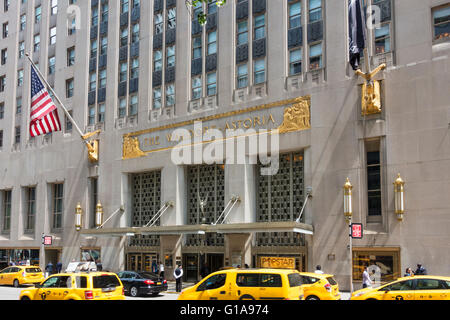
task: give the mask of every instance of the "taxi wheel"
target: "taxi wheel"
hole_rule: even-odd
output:
[[[19,286],[19,282],[16,278],[13,282],[13,286],[16,288],[20,287]]]
[[[137,288],[133,286],[134,287],[131,287],[129,291],[131,296],[133,297],[137,297],[138,295],[138,290]]]
[[[30,298],[26,296],[24,296],[19,300],[26,301],[30,300]]]
[[[305,299],[311,301],[317,300],[321,300],[316,296],[309,296]]]
[[[244,295],[240,297],[239,300],[255,300],[255,298],[253,296],[249,295]]]

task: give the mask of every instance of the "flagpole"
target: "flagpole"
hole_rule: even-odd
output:
[[[50,90],[60,106],[61,106],[65,114],[76,128],[82,139],[86,144],[90,144],[83,138],[84,135],[64,105],[59,98],[56,93],[47,81],[43,75],[33,62],[28,53],[25,53],[26,56],[40,77],[42,81],[46,84],[47,88]]]

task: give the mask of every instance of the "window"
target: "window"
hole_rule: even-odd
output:
[[[93,6],[91,10],[91,25],[92,27],[96,27],[98,24],[98,17],[99,11],[98,13],[98,8],[97,6]]]
[[[105,121],[105,103],[101,103],[98,105],[97,122],[100,123],[104,123]]]
[[[320,44],[311,45],[310,48],[309,57],[309,61],[310,63],[309,67],[310,71],[322,68],[322,43],[318,43]]]
[[[21,114],[22,108],[22,98],[20,97],[19,96],[16,100],[16,114]]]
[[[129,11],[129,0],[121,0],[121,14],[126,13]]]
[[[139,98],[138,100],[138,95],[133,95],[130,97],[129,114],[131,116],[137,115],[138,111],[138,104]]]
[[[16,126],[15,129],[15,135],[14,140],[15,144],[20,144],[21,136],[21,128],[20,126]]]
[[[208,33],[207,38],[208,43],[207,44],[207,53],[208,55],[215,54],[217,51],[217,32],[215,31],[213,31]]]
[[[254,40],[257,40],[265,37],[265,14],[257,16],[254,19]]]
[[[400,262],[400,248],[394,248],[385,247],[381,248],[357,248],[353,247],[353,256],[352,260],[353,266],[353,280],[358,281],[362,281],[362,274],[364,270],[364,267],[368,267],[370,272],[372,270],[379,271],[381,279],[375,279],[384,282],[392,281],[402,276]]]
[[[387,24],[383,24],[380,28],[375,29],[375,53],[377,54],[381,54],[392,51],[391,50],[390,37],[390,23],[385,23]]]
[[[98,178],[96,177],[92,177],[94,178],[89,178],[90,190],[90,195],[89,199],[90,205],[90,224],[91,228],[95,228],[96,220],[95,222],[96,210],[96,206],[98,202]]]
[[[168,68],[171,67],[175,67],[176,58],[175,53],[175,45],[167,47],[167,64],[166,64]]]
[[[444,283],[444,281],[436,279],[418,279],[417,281],[417,285],[415,289],[416,290],[443,290],[447,289]]]
[[[301,2],[299,1],[297,2],[296,2],[289,4],[289,29],[295,28],[300,26],[301,24]]]
[[[61,182],[60,184],[54,184],[53,187],[53,196],[52,225],[53,229],[57,229],[62,228],[63,203],[63,194],[64,186]]]
[[[91,41],[90,52],[90,58],[95,58],[97,55],[98,46],[97,39]]]
[[[65,133],[70,133],[72,130],[73,125],[72,122],[66,114],[65,117]],[[73,111],[71,110],[69,111],[68,111],[70,116],[72,117],[73,115]]]
[[[126,116],[126,112],[127,104],[126,98],[120,98],[119,100],[118,113],[118,117],[120,118],[124,118]]]
[[[23,83],[24,71],[22,70],[18,70],[17,77],[17,86],[20,87],[24,84]]]
[[[0,92],[4,92],[6,85],[6,76],[0,76]],[[3,117],[3,114],[2,115]]]
[[[201,36],[196,36],[198,37],[193,37],[193,46],[192,59],[202,58],[202,40]]]
[[[105,2],[101,4],[101,19],[102,23],[105,22],[109,21],[108,20],[109,5],[108,2]]]
[[[414,290],[413,283],[413,281],[411,280],[406,280],[408,281],[403,281],[397,282],[393,284],[382,288],[381,290],[384,291],[405,291]]]
[[[74,89],[74,79],[72,78],[67,80],[66,81],[66,97],[69,98],[73,97]]]
[[[375,141],[367,141],[366,144],[367,185],[368,209],[368,216],[371,217],[377,216],[381,216],[382,212],[381,189],[381,168],[380,145],[380,141],[379,140]]]
[[[48,68],[49,72],[47,73],[51,74],[55,73],[55,66],[56,60],[55,56],[49,58]]]
[[[3,130],[0,130],[0,149],[3,148]]]
[[[9,231],[11,226],[11,215],[12,195],[12,191],[10,190],[4,190],[3,193],[3,231]]]
[[[34,230],[35,226],[36,206],[36,187],[30,187],[26,189],[27,202],[26,207],[26,222],[25,229],[28,231]]]
[[[153,69],[154,71],[158,71],[162,70],[162,51],[160,50],[156,50],[158,51],[154,51],[153,62]]]
[[[254,61],[254,84],[259,84],[265,82],[265,59],[259,59]]]
[[[237,44],[238,46],[244,44],[246,44],[248,41],[248,24],[247,20],[243,21],[238,22],[237,31]]]
[[[74,16],[71,21],[69,26],[68,27],[68,34],[69,36],[72,35],[76,34],[76,19]]]
[[[261,274],[260,277],[260,286],[263,287],[282,287],[282,284],[281,275],[277,274]]]
[[[89,91],[93,91],[96,90],[96,78],[97,80],[96,74],[97,73],[94,72],[90,73],[89,78]]]
[[[167,28],[170,29],[175,28],[176,26],[176,7],[173,7],[167,10]]]
[[[89,106],[88,111],[88,125],[93,125],[95,124],[95,120],[96,112],[95,106]]]
[[[192,78],[192,100],[200,99],[202,96],[202,81],[201,76],[197,76]]]
[[[10,0],[4,0],[4,12],[8,12],[10,4]]]
[[[21,42],[19,42],[19,47],[18,58],[20,59],[24,57],[25,53],[25,42],[23,41]]]
[[[224,286],[226,282],[226,274],[219,274],[211,276],[202,283],[197,289],[197,291],[211,290],[220,288]]]
[[[242,287],[258,287],[259,285],[259,274],[243,273],[245,274],[237,274],[236,278],[236,282],[237,286]]]
[[[39,23],[41,21],[42,15],[42,10],[41,6],[37,6],[35,9],[35,23]]]
[[[309,23],[317,21],[322,20],[322,0],[309,0]]]
[[[2,29],[2,34],[3,38],[7,38],[8,36],[9,31],[8,22],[4,23],[3,22]]]
[[[161,13],[157,13],[159,14],[155,14],[154,21],[154,35],[159,34],[163,32],[163,17]]]
[[[4,117],[4,102],[1,102],[0,105],[0,119],[3,119]]]
[[[248,67],[246,63],[237,66],[237,88],[243,88],[248,86]]]
[[[2,65],[6,64],[7,60],[7,48],[3,49],[2,48],[1,55],[1,65]]]
[[[215,95],[217,92],[217,85],[216,72],[212,72],[214,73],[209,73],[207,76],[207,96]]]
[[[24,31],[26,27],[26,15],[24,14],[20,16],[20,31]]]
[[[127,72],[128,66],[127,62],[123,62],[120,64],[119,77],[119,82],[125,82],[127,79]]]
[[[51,0],[51,15],[56,15],[58,11],[58,0]]]
[[[107,71],[106,69],[103,69],[99,70],[99,89],[104,88],[106,88],[107,80]]]
[[[130,79],[135,79],[139,78],[139,58],[133,58],[131,62]]]
[[[107,36],[102,36],[100,40],[100,46],[101,44],[100,51],[100,55],[103,55],[107,53],[108,41],[108,40]]]
[[[121,29],[120,38],[120,46],[127,46],[128,44],[128,27],[126,27]]]
[[[450,5],[445,5],[445,6],[438,8],[433,9],[433,24],[434,40],[443,40],[448,41],[450,38]]]
[[[75,47],[70,47],[72,48],[67,49],[67,66],[71,66],[75,65]]]
[[[171,106],[175,104],[175,87],[173,83],[171,84],[166,85],[166,106]]]
[[[153,109],[160,109],[162,105],[162,95],[161,88],[155,88],[153,91]]]
[[[135,43],[139,42],[140,28],[139,23],[137,23],[132,25],[132,32],[131,43]]]
[[[52,27],[51,29],[50,27],[50,45],[55,44],[56,42],[56,27]]]
[[[300,49],[294,49],[289,52],[289,75],[293,75],[298,74],[302,72],[302,50]]]
[[[33,50],[34,52],[38,52],[40,49],[40,34],[36,34],[35,36],[34,34],[33,46]]]

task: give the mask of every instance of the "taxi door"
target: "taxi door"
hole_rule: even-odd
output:
[[[0,273],[0,285],[12,284],[11,283],[11,281],[9,281],[9,274],[12,269],[12,267],[10,267],[3,269]]]
[[[198,300],[229,300],[229,284],[227,287],[227,274],[225,273],[213,275],[208,278],[197,288],[198,296]]]
[[[400,281],[392,284],[383,288],[384,291],[383,300],[415,300],[414,281],[415,280],[403,280],[405,281]]]
[[[259,294],[258,299],[265,300],[280,300],[285,298],[285,292],[282,285],[282,278],[280,274],[269,274],[262,273],[260,276],[260,281]]]
[[[43,283],[42,287],[38,289],[38,294],[41,300],[64,300],[69,293],[71,289],[72,285],[72,280],[70,276],[54,276],[49,278]]]
[[[415,294],[415,300],[450,300],[450,290],[446,288],[444,283],[442,280],[434,279],[417,279],[417,284]]]

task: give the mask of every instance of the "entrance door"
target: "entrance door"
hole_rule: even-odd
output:
[[[142,271],[142,254],[128,254],[128,265],[127,270],[134,271]]]
[[[155,271],[159,268],[157,256],[156,254],[144,254],[144,269],[142,270],[149,272],[157,272]]]
[[[185,254],[184,256],[183,267],[184,271],[185,269],[184,276],[184,280],[189,282],[190,281],[194,281],[195,283],[198,279],[198,275],[199,271],[198,264],[199,258],[198,254]]]
[[[217,271],[224,266],[224,254],[209,253],[208,255],[207,253],[207,263],[210,273],[216,272]]]

